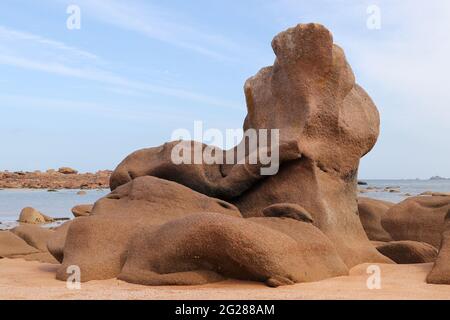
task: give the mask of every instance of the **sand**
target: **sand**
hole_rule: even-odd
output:
[[[433,264],[399,265],[379,265],[381,269],[381,289],[368,289],[366,283],[369,276],[366,272],[368,264],[359,265],[351,269],[350,276],[334,278],[312,283],[305,283],[275,288],[270,288],[258,283],[238,281],[229,281],[199,286],[183,286],[149,287],[131,284],[117,280],[92,281],[81,284],[81,290],[67,289],[66,283],[54,279],[57,265],[26,261],[21,259],[0,259],[0,299],[148,299],[152,300],[161,299],[174,300],[197,299],[345,299],[450,299],[450,286],[425,284],[425,279]]]

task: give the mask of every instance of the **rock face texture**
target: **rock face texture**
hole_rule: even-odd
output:
[[[104,170],[93,173],[85,173],[75,174],[73,171],[70,175],[51,169],[44,172],[39,171],[31,172],[14,172],[0,171],[0,188],[20,188],[43,189],[49,189],[49,191],[55,191],[58,189],[89,189],[108,188],[111,171]],[[67,172],[64,169],[63,172]]]
[[[389,209],[382,221],[382,225],[387,232],[391,235],[394,240],[410,240],[428,243],[439,249],[440,245],[442,232],[444,231],[444,219],[450,207],[450,196],[418,196],[409,198]]]
[[[271,286],[276,286],[308,281],[312,281],[335,276],[346,275],[348,270],[331,243],[318,229],[309,224],[291,219],[275,218],[259,218],[243,219],[215,213],[199,213],[169,222],[156,230],[141,230],[131,242],[130,251],[119,278],[130,282],[151,285],[163,285],[178,284],[182,285],[199,284],[221,280],[223,276],[240,279],[262,281]],[[166,245],[160,246],[162,240]]]
[[[432,270],[427,278],[427,283],[442,284],[450,284],[450,210],[448,210],[447,214],[445,219],[444,230],[442,234],[442,239],[438,257]]]
[[[35,209],[30,207],[25,207],[21,212],[18,221],[22,223],[36,224],[40,224],[54,221],[53,218],[47,216],[43,214]]]
[[[112,174],[110,182],[112,193],[97,202],[89,216],[77,218],[67,226],[67,239],[49,242],[49,249],[63,264],[57,275],[58,279],[67,279],[66,266],[80,265],[82,281],[119,277],[128,281],[147,284],[192,284],[216,281],[224,277],[263,281],[273,286],[305,281],[312,281],[347,273],[349,268],[364,262],[391,262],[371,244],[360,222],[356,198],[359,159],[373,148],[379,133],[379,113],[369,97],[357,83],[341,48],[334,44],[331,33],[320,24],[305,24],[286,30],[275,37],[272,46],[277,57],[273,66],[265,68],[245,83],[248,114],[244,122],[244,130],[279,130],[279,143],[249,145],[241,155],[236,151],[245,146],[246,139],[233,149],[225,151],[196,142],[171,142],[159,147],[136,151],[125,159]],[[216,159],[234,159],[236,164],[175,164],[171,156],[181,143],[215,155]],[[263,151],[272,155],[277,151],[279,146],[279,169],[269,176],[262,173],[267,164],[262,161],[251,163],[252,156]]]
[[[388,242],[393,240],[389,233],[383,228],[381,224],[381,220],[385,217],[386,213],[394,204],[390,202],[362,197],[358,197],[358,207],[359,217],[365,231],[369,239],[373,241],[381,241]]]
[[[377,250],[384,255],[388,257],[395,262],[399,264],[406,264],[427,263],[434,262],[436,259],[438,253],[437,249],[429,244],[421,242],[411,241],[391,241],[393,242],[381,243],[377,245]]]

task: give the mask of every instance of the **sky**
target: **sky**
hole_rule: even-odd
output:
[[[67,166],[83,171],[112,169],[127,155],[137,149],[159,145],[171,139],[172,131],[182,128],[193,130],[195,120],[202,120],[204,129],[215,128],[220,130],[241,128],[246,113],[243,84],[262,67],[273,64],[274,56],[269,43],[276,34],[299,23],[318,22],[332,30],[335,42],[344,49],[357,79],[375,101],[381,116],[381,133],[376,146],[361,162],[360,177],[366,179],[428,178],[435,175],[450,177],[450,89],[448,77],[450,70],[450,0],[387,0],[383,1],[329,0],[308,1],[298,0],[193,1],[177,0],[162,1],[114,0],[1,0],[0,8],[0,170],[43,170]],[[377,28],[368,27],[368,20],[373,21],[374,7],[379,10]],[[74,16],[69,5],[76,5],[80,10],[79,20],[73,20]],[[80,21],[79,29],[73,27],[72,21]]]

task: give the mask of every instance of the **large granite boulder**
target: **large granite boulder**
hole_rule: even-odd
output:
[[[0,257],[2,258],[9,257],[17,255],[25,255],[39,252],[40,251],[31,246],[21,238],[13,233],[9,231],[0,231]]]
[[[444,219],[450,207],[450,196],[418,196],[411,197],[396,205],[390,208],[382,219],[382,226],[391,236],[395,240],[409,240],[429,243],[438,249],[440,245],[442,232],[444,231]]]
[[[119,279],[135,283],[150,285],[185,285],[202,284],[221,280],[225,277],[266,282],[270,286],[276,286],[316,280],[348,274],[348,270],[330,241],[320,230],[310,224],[287,218],[257,218],[245,219],[214,213],[198,213],[169,222],[157,229],[143,228],[132,240],[127,258]]]
[[[159,147],[141,150],[129,155],[111,175],[111,193],[97,202],[89,216],[76,218],[68,227],[65,241],[49,241],[49,250],[63,262],[57,274],[58,279],[67,279],[66,268],[71,265],[80,266],[82,281],[120,277],[128,281],[151,284],[190,284],[214,281],[223,277],[257,280],[276,285],[317,280],[346,273],[349,267],[366,262],[392,262],[379,253],[370,242],[359,219],[356,197],[359,159],[373,148],[379,133],[379,113],[370,98],[357,83],[341,48],[334,44],[331,33],[323,26],[316,24],[297,25],[273,38],[272,46],[277,57],[273,66],[265,68],[245,83],[248,114],[244,122],[245,133],[256,130],[278,131],[279,140],[265,145],[261,139],[246,147],[247,135],[236,148],[225,151],[196,142],[174,141]],[[173,162],[173,152],[182,145],[206,152],[218,159],[232,159],[234,164],[223,161],[218,163],[182,164]],[[251,162],[253,155],[264,153],[272,155],[279,153],[277,170],[268,175],[265,161]],[[183,150],[183,154],[195,159],[195,154]],[[246,150],[242,155],[237,150]]]
[[[383,228],[381,224],[381,220],[385,217],[387,211],[396,204],[390,202],[368,198],[362,197],[358,197],[358,207],[359,217],[363,227],[369,239],[373,241],[383,241],[388,242],[393,240],[389,233]]]
[[[128,249],[127,245],[134,235],[139,232],[139,228],[145,226],[150,229],[158,227],[166,222],[180,218],[189,214],[200,212],[214,212],[226,215],[241,217],[238,208],[222,200],[209,197],[192,190],[178,183],[153,177],[148,176],[137,178],[126,184],[121,186],[105,197],[97,201],[90,216],[76,218],[60,232],[60,236],[67,232],[63,248],[61,236],[50,241],[48,247],[55,258],[62,261],[62,266],[57,274],[58,278],[63,279],[67,278],[66,268],[71,265],[77,265],[81,268],[83,281],[112,278],[118,275],[124,262]]]

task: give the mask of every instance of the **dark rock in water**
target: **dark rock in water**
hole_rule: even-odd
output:
[[[368,185],[368,183],[367,182],[358,180],[358,185]]]
[[[359,86],[341,48],[333,43],[332,34],[319,24],[301,24],[277,35],[271,43],[276,56],[274,65],[262,69],[247,81],[244,87],[248,111],[243,130],[279,129],[279,170],[272,175],[263,174],[266,164],[249,162],[253,155],[263,152],[276,153],[276,142],[269,147],[260,142],[245,149],[245,154],[238,158],[234,152],[246,144],[246,138],[234,149],[226,151],[214,148],[216,159],[227,159],[231,154],[236,164],[174,164],[171,155],[181,145],[195,147],[204,152],[212,148],[202,143],[173,141],[158,147],[136,151],[121,162],[111,176],[111,193],[95,203],[91,215],[74,219],[48,243],[49,249],[59,261],[64,260],[56,278],[66,280],[66,267],[75,264],[81,268],[82,281],[119,277],[127,281],[148,284],[192,284],[216,281],[225,277],[262,281],[273,286],[305,281],[313,281],[347,273],[349,268],[365,262],[393,262],[378,252],[368,239],[357,214],[357,175],[360,159],[373,148],[379,134],[379,115],[375,105],[365,91]]]
[[[23,209],[22,210],[19,217],[18,222],[24,223],[35,224],[39,224],[56,221],[54,219],[50,217],[43,214],[37,210],[31,207],[27,207]]]

